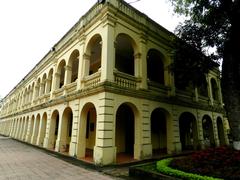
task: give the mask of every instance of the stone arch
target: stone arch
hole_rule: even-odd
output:
[[[48,73],[47,80],[46,89],[46,93],[50,93],[52,89],[53,75],[53,68],[51,68]]]
[[[37,141],[37,145],[42,146],[43,146],[44,138],[46,133],[47,119],[47,114],[48,113],[44,112],[41,119],[39,126],[40,126],[39,129]]]
[[[78,71],[79,65],[79,52],[76,48],[71,54],[69,58],[68,65],[69,66],[71,70],[69,75],[71,78],[70,83],[71,83],[77,80],[78,78],[78,73],[79,69]]]
[[[23,105],[26,105],[27,101],[27,89],[28,91],[27,86],[24,91],[23,100]]]
[[[128,158],[126,159],[132,159],[137,157],[136,152],[137,154],[137,150],[135,147],[136,141],[138,137],[137,118],[138,120],[139,113],[136,106],[133,104],[128,102],[124,102],[126,103],[123,103],[117,108],[115,122],[115,143],[117,155],[117,162],[121,162],[119,157],[124,156]]]
[[[89,66],[88,75],[94,74],[94,73],[98,72],[98,71],[101,67],[102,48],[102,38],[100,34],[95,34],[89,41],[87,45],[86,54],[88,57],[89,55]]]
[[[204,115],[202,119],[202,124],[203,134],[203,138],[205,147],[215,147],[214,132],[212,120],[210,117],[211,116],[205,115]]]
[[[27,99],[27,103],[30,103],[31,101],[31,85],[29,85],[28,88],[27,95],[28,93]]]
[[[72,131],[73,115],[72,108],[68,107],[63,111],[61,122],[59,138],[60,143],[59,147],[60,147],[59,151],[62,152],[69,152],[69,149],[72,135]]]
[[[31,118],[29,126],[28,136],[27,141],[28,142],[30,143],[31,141],[31,137],[32,139],[34,125],[35,117],[36,116],[32,115]]]
[[[55,149],[56,147],[56,141],[58,136],[59,122],[59,112],[58,110],[54,110],[52,113],[50,122],[49,133],[49,141],[47,147],[47,148],[51,149]]]
[[[33,82],[31,86],[30,100],[30,103],[32,101],[34,97],[33,96],[34,89],[35,87],[35,83]]]
[[[134,70],[135,64],[134,59],[135,59],[134,55],[136,54],[136,42],[128,35],[123,33],[119,33],[121,34],[118,34],[115,40],[115,67],[118,71],[129,74],[134,76],[135,74]]]
[[[42,85],[41,90],[41,95],[45,94],[46,92],[47,76],[47,75],[45,72],[42,78],[42,80],[41,84],[42,82],[41,87]]]
[[[87,102],[83,107],[80,114],[79,132],[79,136],[78,140],[79,144],[78,149],[78,156],[81,158],[86,158],[91,161],[93,160],[93,150],[95,145],[96,137],[96,133],[97,113],[95,105],[93,103]]]
[[[40,88],[41,80],[40,76],[37,80],[35,90],[35,98],[36,98],[40,96]]]
[[[64,86],[65,80],[65,71],[66,63],[64,59],[63,60],[62,59],[58,65],[56,76],[56,89],[62,88]]]
[[[219,91],[217,83],[215,79],[216,78],[211,78],[211,82],[210,80],[211,84],[212,94],[213,101],[214,100],[218,101],[219,99],[218,91]]]
[[[156,108],[152,111],[150,120],[151,124],[151,141],[152,145],[153,155],[158,155],[162,153],[167,153],[171,142],[171,134],[170,136],[171,130],[171,117],[170,113],[166,110],[162,108]]]
[[[217,120],[217,125],[218,135],[220,146],[226,145],[225,137],[224,128],[223,121],[221,117],[218,117]]]
[[[23,140],[24,136],[24,129],[26,121],[25,115],[23,118],[22,116],[21,129],[20,135],[19,139],[22,140]]]
[[[29,121],[29,117],[28,115],[25,119],[26,122],[25,123],[23,135],[23,141],[26,141],[26,138],[28,137],[26,137],[28,129]]]
[[[197,122],[195,117],[192,113],[188,112],[185,112],[181,114],[179,118],[180,140],[182,146],[182,150],[188,150],[197,149],[198,147],[198,139],[197,126]]]
[[[37,139],[39,131],[39,126],[41,117],[39,113],[38,113],[34,121],[33,132],[31,142],[33,144],[37,144]]]
[[[150,49],[147,54],[147,78],[151,81],[161,84],[165,85],[164,71],[166,64],[164,55],[159,51],[155,49]]]
[[[17,137],[16,138],[20,140],[21,139],[22,127],[22,120],[23,120],[21,116],[19,119],[18,128]]]

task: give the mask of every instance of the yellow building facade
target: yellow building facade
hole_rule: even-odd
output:
[[[173,62],[173,48],[171,44],[172,34],[140,12],[121,0],[106,0],[93,6],[69,31],[2,101],[0,115],[0,133],[16,139],[71,156],[92,162],[98,165],[103,165],[119,163],[125,156],[127,161],[151,158],[164,153],[172,154],[191,149],[200,149],[212,146],[218,146],[228,144],[226,127],[227,121],[224,117],[223,105],[220,84],[220,74],[217,68],[206,74],[206,85],[204,90],[197,88],[190,88],[183,91],[175,88],[174,75],[170,68]]]

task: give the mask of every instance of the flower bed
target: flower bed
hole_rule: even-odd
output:
[[[218,148],[213,148],[201,151],[196,152],[189,156],[174,159],[169,165],[172,168],[191,173],[220,178],[227,179],[240,179],[240,152],[232,149],[228,147],[220,147]]]

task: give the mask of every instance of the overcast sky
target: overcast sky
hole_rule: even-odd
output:
[[[5,97],[36,64],[43,58],[53,45],[57,43],[64,35],[79,19],[83,15],[92,7],[97,0],[28,0],[2,0],[0,3],[0,58],[0,97]],[[168,30],[173,31],[179,21],[179,17],[173,16],[172,8],[167,0],[141,0],[141,1],[131,4],[133,6],[150,17]],[[126,2],[132,2],[136,0],[126,0]]]

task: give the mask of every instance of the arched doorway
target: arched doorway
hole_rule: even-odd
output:
[[[213,130],[213,126],[211,118],[207,115],[204,115],[202,121],[203,135],[204,143],[205,147],[215,147],[214,134]]]
[[[21,140],[22,130],[23,122],[23,118],[21,116],[19,124],[19,129],[17,137],[17,139]]]
[[[79,138],[78,143],[79,141],[78,150],[78,157],[81,158],[82,158],[87,161],[93,161],[93,152],[95,144],[96,134],[96,130],[97,114],[95,106],[91,103],[87,103],[83,108],[80,117],[80,123],[79,134]]]
[[[134,113],[131,107],[126,103],[120,105],[117,111],[116,116],[116,121],[115,140],[115,144],[117,151],[117,162],[124,161],[126,158],[126,160],[133,159],[134,157],[134,153],[135,133],[135,118]]]
[[[22,122],[21,132],[20,139],[23,140],[24,140],[24,135],[26,122],[26,118],[24,116]]]
[[[152,145],[153,155],[158,155],[163,153],[167,153],[167,119],[166,114],[162,109],[158,108],[154,110],[151,115],[151,141]]]
[[[40,114],[38,114],[34,122],[34,126],[33,131],[31,143],[33,144],[37,144],[37,139],[39,130],[40,118]]]
[[[188,112],[183,112],[185,113],[182,113],[179,119],[180,137],[180,141],[182,146],[182,150],[190,150],[197,149],[198,144],[197,131],[197,125],[196,120],[193,114],[192,114]]]
[[[26,120],[26,121],[24,129],[23,137],[23,141],[26,141],[26,138],[28,137],[26,137],[28,129],[29,122],[29,118],[27,115]]]
[[[71,140],[72,132],[72,126],[73,116],[72,109],[69,107],[67,107],[64,111],[62,117],[61,131],[60,136],[60,144],[61,142],[60,148],[60,152],[69,152],[69,148]]]
[[[41,124],[40,125],[42,126],[40,126],[38,138],[37,145],[42,146],[43,146],[43,143],[46,131],[47,117],[47,113],[45,112],[42,117]]]
[[[217,119],[217,127],[219,140],[220,146],[225,145],[226,145],[224,133],[224,128],[222,120],[219,116]]]
[[[54,149],[55,151],[57,137],[58,135],[59,119],[59,113],[56,109],[52,114],[50,123],[49,136],[48,148],[50,149]]]
[[[34,121],[35,118],[34,115],[32,115],[28,129],[28,135],[27,142],[31,143],[29,142],[31,142],[31,138],[33,133]]]

